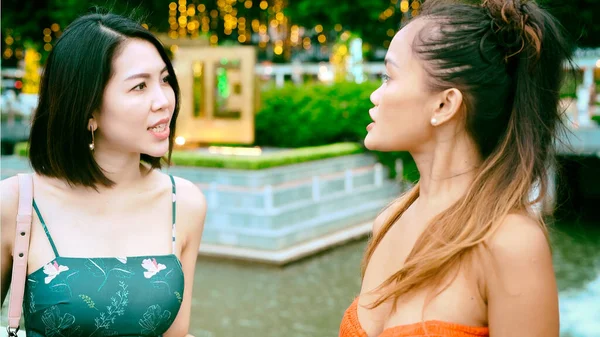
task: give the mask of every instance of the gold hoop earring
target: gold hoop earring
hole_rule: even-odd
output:
[[[92,141],[89,145],[89,149],[92,151],[94,151],[95,147],[94,140],[94,132],[93,125],[92,127],[91,124],[89,129],[91,133],[92,139]]]

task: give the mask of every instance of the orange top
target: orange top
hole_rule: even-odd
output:
[[[392,327],[384,330],[378,337],[489,337],[489,329],[486,327],[475,327],[433,320],[428,321]],[[343,317],[340,328],[339,337],[368,337],[367,333],[363,330],[358,319],[357,306],[359,302],[357,297],[346,311]]]

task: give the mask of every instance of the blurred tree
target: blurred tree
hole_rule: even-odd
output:
[[[94,7],[104,8],[112,12],[127,15],[131,15],[145,23],[153,30],[164,31],[168,30],[168,1],[162,0],[130,0],[126,1],[108,0],[99,1],[67,0],[40,0],[36,1],[4,0],[1,4],[2,17],[1,26],[1,38],[3,42],[3,66],[16,67],[18,59],[23,59],[24,53],[15,52],[31,48],[41,52],[42,64],[46,58],[48,49],[44,49],[47,42],[52,45],[67,26],[78,17],[88,12]],[[49,35],[44,33],[44,29],[49,29],[55,24]],[[50,42],[44,40],[46,34],[51,37]],[[11,43],[6,43],[7,39]]]
[[[322,0],[289,0],[285,12],[295,24],[311,28],[321,25],[325,32],[334,30],[337,24],[344,30],[348,30],[363,37],[365,41],[376,46],[382,46],[387,41],[391,40],[390,29],[394,32],[399,29],[403,18],[407,18],[410,13],[403,13],[400,9],[401,0],[375,0],[371,1],[351,0],[342,1]]]
[[[540,4],[551,12],[561,23],[566,29],[574,43],[579,47],[597,48],[600,47],[600,0],[539,0]]]
[[[53,23],[58,23],[62,29],[79,16],[86,13],[96,6],[109,9],[113,12],[126,15],[133,14],[137,17],[145,17],[149,25],[160,27],[164,30],[168,29],[168,7],[169,1],[163,0],[131,0],[125,1],[107,0],[101,1],[65,0],[39,0],[33,1],[11,0],[3,0],[1,4],[2,14],[1,30],[13,29],[14,33],[18,33],[25,39],[39,39],[42,35],[43,28],[48,27]]]
[[[343,1],[321,0],[289,0],[286,12],[295,23],[311,28],[319,24],[325,27],[332,27],[336,24],[341,24],[344,28],[357,33],[376,44],[387,39],[386,34],[389,29],[398,29],[403,18],[400,9],[402,0],[375,0],[371,1],[349,0]],[[576,45],[580,47],[600,47],[600,0],[537,0],[541,5],[549,10],[563,25]],[[392,15],[386,18],[383,14],[389,8],[393,9]],[[412,5],[405,17],[410,15],[413,9]],[[471,3],[481,2],[474,0],[462,0]]]
[[[31,47],[42,52],[42,63],[47,53],[43,50],[46,46],[44,30],[56,23],[60,29],[51,31],[51,44],[55,42],[61,31],[78,16],[87,12],[89,8],[96,5],[109,9],[113,12],[123,14],[134,13],[135,17],[142,19],[152,31],[165,33],[169,32],[169,3],[174,0],[94,0],[90,1],[78,0],[39,0],[35,1],[5,0],[0,2],[2,17],[1,25],[2,55],[2,66],[15,66],[18,59],[23,59],[25,49]],[[418,14],[419,1],[409,0],[347,0],[343,1],[325,0],[286,0],[287,5],[284,11],[291,23],[306,27],[308,35],[315,38],[320,34],[325,35],[326,41],[331,41],[347,30],[364,38],[366,50],[376,47],[386,47],[396,31],[410,17]],[[570,34],[570,37],[578,47],[600,47],[600,24],[598,18],[600,11],[600,0],[537,0],[556,16]],[[236,5],[242,16],[265,19],[268,11],[260,11],[257,5],[249,9]],[[224,35],[221,21],[212,28],[221,41],[236,39],[234,35]],[[206,4],[207,11],[217,8],[215,0],[188,0],[189,3],[197,4],[201,3]],[[479,2],[476,0],[456,0],[460,1]]]

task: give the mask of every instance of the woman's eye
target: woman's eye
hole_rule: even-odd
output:
[[[382,74],[381,78],[384,83],[388,82],[390,79],[390,77],[386,74]]]
[[[140,91],[138,90],[143,90],[146,86],[146,84],[147,83],[143,82],[139,84],[134,87],[133,90]]]

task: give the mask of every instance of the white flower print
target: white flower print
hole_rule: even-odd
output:
[[[117,257],[116,259],[122,263],[125,264],[127,263],[127,257]]]
[[[68,266],[63,266],[59,265],[56,261],[46,264],[43,268],[43,272],[47,275],[48,275],[45,279],[45,284],[49,284],[54,278],[62,272],[69,270]]]
[[[144,259],[142,263],[142,267],[148,271],[144,272],[144,274],[145,278],[150,278],[152,277],[160,271],[166,269],[166,266],[163,264],[157,263],[156,258],[151,258],[153,259]]]

